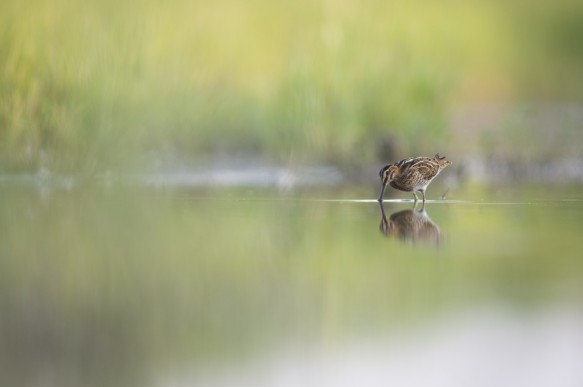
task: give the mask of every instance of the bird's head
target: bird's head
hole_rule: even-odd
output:
[[[385,166],[381,169],[379,173],[382,184],[385,186],[393,180],[397,176],[399,172],[399,168],[394,165],[390,164]]]
[[[381,169],[379,173],[382,184],[381,189],[378,200],[380,202],[382,202],[384,192],[386,187],[399,173],[399,168],[395,165],[390,164],[385,166]]]

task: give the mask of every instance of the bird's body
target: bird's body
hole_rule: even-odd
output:
[[[416,201],[418,200],[416,192],[421,192],[423,197],[423,201],[425,201],[425,190],[431,182],[443,169],[453,164],[437,154],[433,158],[425,157],[417,157],[404,159],[392,164],[384,166],[379,173],[381,178],[382,186],[378,201],[382,201],[384,191],[387,185],[399,190],[407,192],[413,192]]]

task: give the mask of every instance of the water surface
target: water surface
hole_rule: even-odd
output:
[[[0,385],[61,386],[327,386],[457,386],[474,385],[577,386],[583,384],[583,374],[577,360],[583,358],[583,262],[579,247],[583,228],[583,201],[578,189],[549,191],[545,188],[465,189],[450,199],[428,201],[424,207],[408,200],[388,199],[381,208],[367,188],[320,189],[286,192],[246,189],[192,190],[113,185],[69,186],[46,191],[27,184],[4,183],[0,190]]]

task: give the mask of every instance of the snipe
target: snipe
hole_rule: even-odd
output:
[[[380,175],[382,186],[378,200],[381,203],[384,192],[387,185],[399,190],[414,193],[415,203],[418,199],[416,192],[421,192],[424,203],[425,201],[425,190],[434,178],[445,168],[453,163],[436,154],[433,158],[421,157],[410,158],[401,160],[395,163],[384,166],[380,171]]]

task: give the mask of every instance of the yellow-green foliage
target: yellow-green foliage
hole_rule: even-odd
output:
[[[126,165],[138,155],[179,154],[198,157],[218,152],[258,152],[287,162],[296,159],[328,159],[354,163],[354,154],[359,154],[359,162],[373,160],[375,143],[389,135],[400,137],[407,151],[423,150],[446,140],[448,108],[453,98],[489,95],[508,97],[516,74],[536,91],[530,76],[548,68],[548,60],[536,55],[538,65],[523,66],[538,47],[521,48],[529,33],[518,34],[521,5],[496,5],[464,2],[317,1],[274,2],[266,0],[232,1],[224,0],[202,1],[139,1],[5,0],[0,6],[0,166],[4,169],[35,169],[42,165],[90,169]],[[567,27],[552,35],[556,24],[546,23],[537,33],[546,46],[554,47],[556,42],[572,42],[572,29],[578,32],[576,12]],[[571,73],[575,73],[581,53],[568,44],[557,50],[571,54],[556,60],[571,65]],[[545,7],[540,3],[527,11],[544,21]]]

